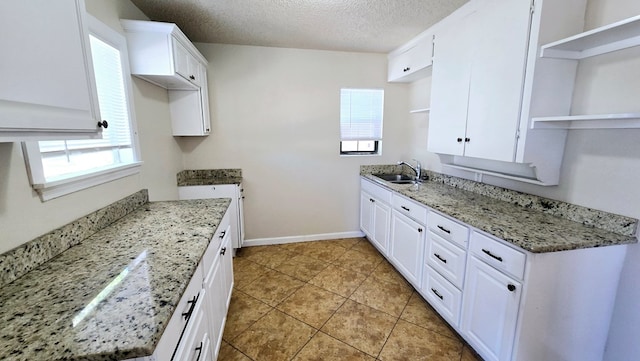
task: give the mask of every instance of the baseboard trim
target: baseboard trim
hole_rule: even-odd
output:
[[[364,233],[360,231],[356,231],[352,232],[347,232],[331,233],[310,235],[267,238],[251,239],[249,240],[245,239],[243,243],[243,247],[283,244],[289,243],[302,242],[326,240],[348,238],[364,237]]]

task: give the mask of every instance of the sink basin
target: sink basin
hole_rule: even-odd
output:
[[[376,177],[388,182],[396,184],[412,184],[414,181],[414,177],[409,176],[402,174],[374,174],[372,175]]]

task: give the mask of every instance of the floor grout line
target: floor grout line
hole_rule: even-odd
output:
[[[433,308],[412,285],[404,280],[403,276],[390,264],[391,269],[403,279],[397,280],[375,273],[385,263],[390,262],[365,238],[361,238],[348,248],[336,243],[330,243],[331,247],[339,247],[345,250],[339,257],[330,260],[314,257],[313,252],[309,252],[287,249],[281,246],[280,251],[286,251],[289,257],[282,261],[273,263],[266,259],[267,265],[256,262],[251,258],[259,258],[260,253],[267,252],[272,254],[272,246],[266,246],[262,249],[244,256],[240,253],[239,257],[245,259],[241,262],[247,262],[288,277],[302,284],[295,287],[281,299],[272,305],[234,286],[234,291],[239,292],[269,307],[269,310],[252,322],[232,339],[227,341],[223,336],[223,341],[252,361],[257,361],[247,355],[231,343],[261,320],[267,315],[275,310],[313,329],[313,334],[295,352],[288,360],[293,360],[320,333],[325,335],[366,355],[371,355],[355,346],[350,344],[322,331],[323,327],[343,308],[348,300],[394,318],[395,321],[376,356],[372,357],[376,360],[380,360],[380,356],[398,325],[401,319],[410,324],[461,343],[460,356],[461,361],[464,354],[465,348],[469,347],[465,340],[458,336],[457,332],[453,331],[456,337],[438,332],[419,324],[402,318],[413,296],[418,297],[425,302],[427,307]],[[307,285],[309,285],[342,298],[342,303],[336,307],[318,328],[279,308],[281,306]],[[411,294],[397,316],[351,298],[363,285],[368,279],[373,277],[375,281],[380,281],[390,285],[404,281],[411,289]],[[346,297],[336,292],[329,290],[322,286],[311,283],[319,275],[331,266],[364,276],[364,278],[355,285]],[[301,256],[324,263],[322,269],[306,280],[276,269],[297,256]],[[348,268],[340,259],[351,250],[367,257],[378,255],[379,259],[368,272],[364,273]],[[368,247],[373,247],[377,254],[355,247],[363,242],[367,242]],[[247,287],[255,283],[265,273],[259,272],[258,276],[244,286]],[[292,262],[293,270],[294,274],[296,264]],[[306,267],[305,263],[301,262],[299,266]],[[441,320],[446,326],[450,327],[446,321]],[[321,250],[315,254],[324,254]],[[276,247],[281,245],[272,245]]]

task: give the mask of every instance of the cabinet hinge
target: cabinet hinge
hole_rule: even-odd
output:
[[[435,35],[433,35],[432,38],[432,63],[435,55]]]
[[[516,139],[519,139],[520,137],[520,129],[517,129],[516,134]]]
[[[535,1],[532,0],[531,2],[530,9],[530,13],[533,14],[535,10]]]

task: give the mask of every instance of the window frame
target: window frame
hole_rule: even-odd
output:
[[[117,49],[120,53],[125,95],[127,103],[131,140],[131,146],[134,158],[134,162],[119,164],[93,169],[83,173],[53,181],[49,181],[45,179],[41,153],[37,141],[27,142],[22,142],[22,148],[27,170],[31,185],[38,193],[43,202],[52,199],[85,189],[139,173],[142,165],[136,120],[133,101],[132,83],[126,39],[123,35],[108,26],[93,16],[87,13],[86,15],[88,31],[86,41],[89,41],[89,35],[98,39]],[[87,42],[86,47],[91,47]]]
[[[340,132],[339,153],[340,156],[382,156],[382,147],[384,119],[384,88],[364,88],[342,87],[340,89],[340,109],[342,113],[342,106],[343,108],[342,99],[342,94],[343,90],[352,91],[381,91],[382,100],[380,112],[380,135],[379,139],[349,138],[343,138],[342,127],[342,114],[339,123],[341,128]],[[374,142],[374,151],[366,150],[343,151],[343,142],[353,142],[351,141],[364,142]]]

